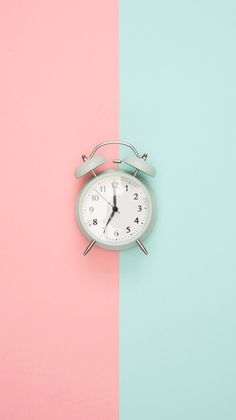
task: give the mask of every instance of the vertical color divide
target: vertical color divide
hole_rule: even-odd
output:
[[[117,138],[118,134],[118,5],[116,0],[97,2],[55,0],[29,1],[3,0],[0,5],[1,89],[0,112],[1,116],[0,137],[1,144],[0,165],[0,414],[1,420],[118,420],[118,253],[107,253],[97,248],[85,259],[82,254],[87,242],[78,231],[74,216],[75,197],[80,186],[74,178],[74,169],[81,160],[82,153],[89,153],[94,145],[102,139]],[[118,149],[105,151],[108,157],[118,154]]]

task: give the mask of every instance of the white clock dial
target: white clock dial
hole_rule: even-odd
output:
[[[121,248],[131,244],[146,232],[150,224],[152,213],[152,204],[149,192],[143,183],[138,179],[124,172],[113,171],[104,173],[96,177],[86,186],[81,195],[77,207],[77,218],[79,223],[89,238],[94,239],[103,246],[110,248]]]

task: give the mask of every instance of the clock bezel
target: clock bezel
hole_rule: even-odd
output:
[[[96,241],[96,245],[107,250],[115,251],[119,251],[133,247],[136,243],[137,240],[144,240],[149,234],[153,227],[155,218],[155,207],[153,194],[149,186],[138,176],[134,177],[132,173],[119,169],[109,169],[102,172],[95,177],[86,182],[78,194],[76,199],[75,214],[77,223],[81,231],[86,238],[91,241],[94,240]],[[113,176],[123,176],[133,181],[135,180],[141,187],[145,192],[148,198],[150,204],[149,215],[148,220],[145,226],[140,235],[130,239],[128,243],[122,244],[111,245],[97,237],[93,237],[84,222],[82,214],[82,208],[84,199],[86,196],[89,189],[101,179],[106,177]]]

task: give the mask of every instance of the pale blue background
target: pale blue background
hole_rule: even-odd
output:
[[[158,198],[159,214],[157,227],[145,244],[151,254],[147,257],[143,256],[138,248],[122,253],[120,261],[120,420],[236,420],[236,270],[235,266],[236,206],[235,192],[236,170],[236,125],[235,121],[236,99],[236,62],[235,55],[236,33],[236,1],[196,1],[120,0],[120,138],[131,140],[141,152],[146,152],[157,168],[157,178],[151,182]]]

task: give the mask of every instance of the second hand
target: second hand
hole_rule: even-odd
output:
[[[112,204],[101,194],[100,193],[100,192],[95,189],[96,193],[100,195],[112,208],[114,207],[113,204]],[[117,211],[119,213],[120,213],[118,209]]]

